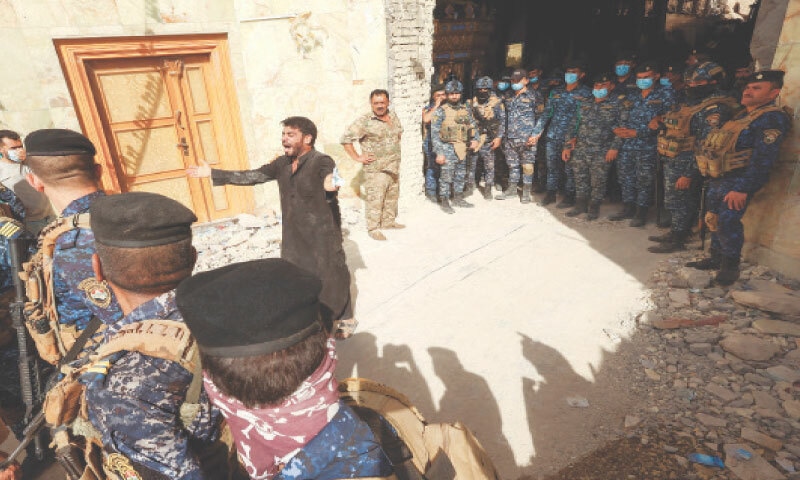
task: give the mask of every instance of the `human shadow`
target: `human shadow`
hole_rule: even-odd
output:
[[[431,420],[438,422],[453,422],[460,421],[473,432],[492,459],[496,468],[503,470],[516,469],[516,464],[512,449],[502,430],[502,420],[499,406],[486,380],[482,377],[465,369],[454,351],[439,347],[432,347],[427,349],[432,359],[434,372],[444,384],[445,390],[439,402],[439,410]]]

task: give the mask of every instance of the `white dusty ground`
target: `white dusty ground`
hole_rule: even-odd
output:
[[[626,361],[616,358],[615,351],[633,333],[635,316],[650,305],[644,284],[661,256],[646,253],[647,238],[656,228],[636,229],[602,220],[590,223],[564,217],[564,211],[510,200],[485,202],[478,193],[470,199],[477,207],[447,215],[427,201],[402,208],[400,220],[407,229],[386,231],[388,242],[372,241],[360,227],[354,227],[344,244],[354,278],[355,316],[360,321],[359,334],[340,344],[339,377],[364,376],[392,385],[410,397],[430,421],[462,421],[472,429],[493,458],[503,479],[550,473],[601,444],[607,437],[618,433],[632,400],[626,393]],[[589,401],[589,408],[570,407],[567,397],[582,397]],[[618,207],[603,207],[601,219]]]

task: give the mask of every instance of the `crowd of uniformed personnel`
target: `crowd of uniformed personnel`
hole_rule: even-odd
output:
[[[431,88],[431,100],[422,113],[425,165],[425,195],[447,214],[455,213],[454,207],[474,207],[467,199],[478,185],[485,200],[519,199],[523,204],[531,203],[535,192],[541,193],[540,206],[556,203],[556,208],[567,209],[566,216],[597,220],[601,203],[608,197],[622,200],[622,208],[607,218],[613,222],[627,220],[632,228],[645,226],[652,206],[657,206],[657,226],[670,229],[665,234],[649,237],[655,244],[647,249],[656,254],[683,250],[697,220],[712,233],[708,258],[688,264],[694,268],[718,270],[715,283],[728,286],[737,280],[744,236],[741,219],[751,198],[766,182],[790,123],[790,118],[775,102],[782,88],[784,71],[770,70],[755,72],[745,64],[728,76],[724,68],[706,55],[692,52],[685,61],[661,65],[652,61],[638,61],[633,53],[620,53],[609,72],[600,72],[586,82],[587,68],[581,60],[569,60],[551,78],[543,78],[544,65],[535,64],[526,69],[517,68],[502,75],[495,81],[485,75],[474,81],[474,97],[463,103],[464,84],[454,77]],[[497,174],[503,161],[509,171],[506,179]],[[501,191],[493,196],[493,185]]]

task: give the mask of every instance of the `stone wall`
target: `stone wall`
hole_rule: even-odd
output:
[[[789,4],[784,16],[776,19],[770,16],[761,17],[753,41],[752,50],[754,57],[765,50],[758,31],[767,32],[780,32],[770,67],[784,70],[786,74],[784,87],[779,98],[780,103],[793,111],[793,129],[783,143],[781,156],[771,173],[770,180],[766,187],[755,195],[744,219],[747,244],[744,253],[745,258],[757,261],[795,278],[800,278],[800,161],[800,80],[800,2],[780,0]],[[769,1],[762,5],[762,11]]]

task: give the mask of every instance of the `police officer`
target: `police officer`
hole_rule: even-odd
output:
[[[725,286],[733,284],[739,278],[739,262],[744,239],[744,229],[741,220],[753,195],[763,187],[768,180],[770,169],[777,159],[780,147],[791,124],[791,118],[774,103],[782,89],[784,72],[776,70],[765,70],[754,74],[748,79],[742,95],[741,104],[745,108],[719,129],[709,133],[697,156],[700,172],[711,177],[705,199],[707,208],[706,223],[712,232],[709,257],[695,262],[689,262],[687,266],[707,270],[720,268],[714,280],[717,284]]]
[[[548,123],[546,132],[547,192],[540,205],[544,206],[554,202],[560,185],[564,182],[564,200],[556,206],[563,209],[575,204],[575,182],[572,168],[566,167],[562,159],[562,154],[565,136],[572,136],[572,132],[567,132],[574,127],[578,104],[584,100],[590,100],[592,96],[591,89],[581,83],[585,73],[583,64],[576,60],[570,60],[565,66],[565,72],[564,76],[565,86],[551,89],[547,102],[545,118]]]
[[[658,86],[659,68],[654,62],[645,62],[636,69],[636,84],[639,92],[628,95],[625,100],[625,106],[628,112],[622,127],[615,128],[615,134],[624,139],[618,160],[618,179],[621,185],[624,208],[617,215],[613,215],[608,219],[615,221],[631,218],[630,227],[640,227],[645,224],[655,179],[657,156],[657,132],[660,127],[663,116],[672,106],[674,102],[671,90]]]
[[[697,209],[698,195],[700,191],[698,187],[702,180],[698,170],[694,154],[695,147],[704,140],[711,129],[718,127],[727,121],[733,115],[736,104],[735,100],[721,95],[721,88],[724,83],[724,69],[716,63],[708,61],[695,67],[686,78],[686,101],[677,104],[665,117],[665,129],[658,135],[658,146],[659,158],[664,167],[664,182],[665,204],[671,215],[671,230],[664,235],[649,238],[661,244],[647,248],[652,253],[669,253],[685,249],[685,241],[689,235],[693,216]]]
[[[622,104],[617,98],[609,95],[612,86],[613,78],[609,72],[595,76],[591,99],[581,99],[576,106],[577,126],[565,132],[564,147],[562,158],[573,171],[576,185],[576,197],[575,206],[566,215],[572,217],[587,212],[587,220],[598,219],[599,207],[606,193],[606,182],[611,164],[617,157],[622,140],[614,134],[614,128],[620,125],[623,113]]]
[[[495,170],[495,152],[501,144],[500,126],[504,119],[503,103],[497,95],[492,94],[492,80],[488,77],[481,77],[475,82],[476,94],[470,105],[480,135],[478,150],[469,154],[472,159],[470,165],[474,168],[480,160],[483,164],[484,185],[483,196],[486,200],[492,200],[492,186],[494,182]],[[474,170],[467,173],[467,183],[474,181]]]
[[[454,213],[449,201],[451,190],[453,194],[453,206],[464,208],[469,208],[474,206],[465,201],[463,192],[466,180],[467,168],[466,158],[468,149],[477,150],[479,137],[478,130],[470,108],[460,101],[463,90],[463,84],[457,80],[451,80],[445,85],[446,101],[435,111],[431,127],[431,133],[433,148],[436,155],[436,161],[441,167],[439,187],[440,207],[446,213],[450,214]]]
[[[517,188],[521,172],[523,187],[521,203],[530,203],[537,142],[544,129],[544,119],[543,115],[544,107],[543,99],[538,92],[527,88],[528,79],[527,72],[522,69],[515,69],[512,73],[511,78],[514,95],[506,101],[505,111],[506,123],[502,134],[504,145],[504,151],[509,171],[509,181],[507,189],[495,198],[499,200],[517,197]]]
[[[613,86],[612,94],[621,95],[637,94],[638,90],[636,84],[636,77],[635,73],[636,65],[636,54],[631,51],[622,51],[617,54],[613,68],[616,77]]]
[[[422,113],[423,150],[425,161],[424,169],[425,187],[425,194],[427,199],[433,203],[437,203],[438,180],[440,171],[440,167],[435,161],[436,156],[434,152],[431,140],[430,127],[434,112],[445,101],[445,88],[444,84],[437,84],[431,87],[431,97],[428,105],[424,107]]]

